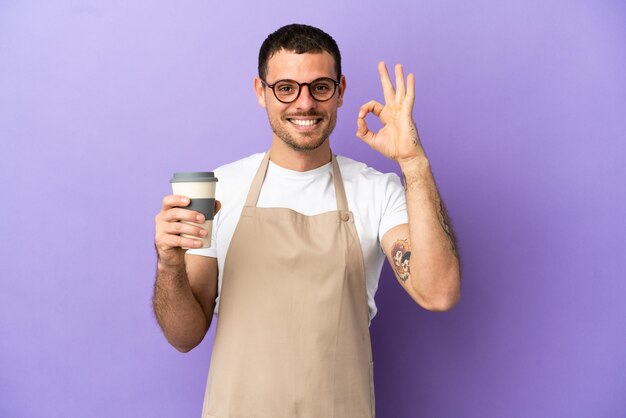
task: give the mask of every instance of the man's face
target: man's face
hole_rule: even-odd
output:
[[[269,87],[264,87],[259,78],[255,79],[255,88],[259,102],[267,111],[270,124],[275,136],[292,148],[301,151],[309,151],[318,148],[326,141],[336,125],[337,108],[341,106],[345,87],[345,78],[342,77],[334,95],[330,100],[323,102],[316,101],[310,94],[308,86],[302,86],[298,99],[291,103],[286,104],[279,101]],[[277,81],[288,79],[301,83],[308,82],[325,77],[337,79],[333,57],[328,52],[299,54],[282,50],[272,56],[268,62],[266,80],[267,84],[273,84]]]

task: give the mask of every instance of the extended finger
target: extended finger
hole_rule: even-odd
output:
[[[396,90],[396,101],[395,99],[396,104],[401,104],[405,96],[405,87],[403,70],[401,64],[395,64]]]
[[[215,200],[214,213],[215,214],[217,214],[221,208],[221,202],[219,200]]]
[[[368,113],[372,113],[378,117],[381,113],[384,107],[382,104],[374,100],[371,100],[365,104],[360,107],[358,115],[359,119],[364,119]]]
[[[395,95],[395,91],[394,89],[388,73],[387,68],[384,62],[380,61],[378,64],[378,69],[383,89],[384,97],[386,103],[394,103]]]
[[[185,207],[189,205],[190,201],[189,197],[180,195],[167,195],[162,199],[163,208],[166,209],[173,207]]]
[[[404,99],[405,109],[407,109],[409,116],[412,115],[415,97],[415,79],[414,74],[410,73],[407,77],[407,88],[406,95]]]

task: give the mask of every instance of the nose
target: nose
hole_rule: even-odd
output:
[[[304,110],[308,110],[316,108],[318,102],[311,96],[310,91],[310,85],[302,85],[300,89],[300,93],[298,97],[294,103],[297,109]]]

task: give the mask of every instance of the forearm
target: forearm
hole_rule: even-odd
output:
[[[421,298],[426,308],[434,310],[447,310],[456,304],[460,297],[460,262],[454,233],[443,202],[438,192],[428,159],[423,155],[400,164],[404,179],[409,223],[410,249],[411,253],[410,262],[411,268],[408,283]]]
[[[198,345],[204,337],[209,326],[201,306],[194,296],[186,273],[185,262],[178,265],[168,265],[158,262],[156,279],[154,288],[153,307],[157,319],[167,340],[179,351],[186,352]]]

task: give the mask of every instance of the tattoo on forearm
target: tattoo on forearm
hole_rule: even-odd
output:
[[[456,237],[449,218],[446,207],[442,200],[439,200],[439,211],[438,215],[440,224],[450,244],[450,248],[455,257],[459,258],[456,242]]]
[[[407,239],[399,239],[393,244],[391,252],[393,260],[393,264],[394,270],[398,278],[404,282],[410,277],[410,260],[411,254],[410,247],[409,243]]]

